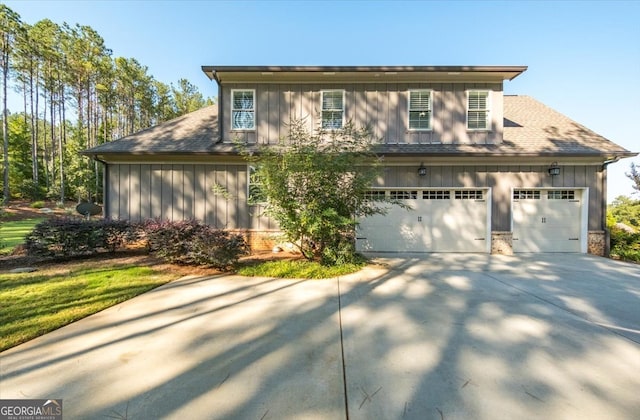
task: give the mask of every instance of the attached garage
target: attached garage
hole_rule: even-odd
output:
[[[407,207],[390,206],[387,214],[368,217],[360,221],[357,232],[357,251],[383,252],[490,252],[490,194],[488,189],[431,189],[425,190],[403,189],[401,190],[373,191],[372,194],[384,194],[389,198],[400,201]]]
[[[586,224],[587,217],[586,212],[587,190],[579,189],[513,189],[512,210],[513,252],[586,252],[587,229]]]

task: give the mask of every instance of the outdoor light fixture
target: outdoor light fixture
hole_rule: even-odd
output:
[[[421,163],[417,171],[418,175],[422,177],[427,175],[427,168],[425,167],[423,163]]]
[[[554,176],[556,176],[560,174],[560,168],[557,163],[558,162],[553,162],[548,169],[548,171],[549,175]]]

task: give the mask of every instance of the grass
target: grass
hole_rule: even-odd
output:
[[[10,254],[16,245],[23,243],[25,236],[29,234],[37,224],[45,219],[42,218],[34,218],[32,219],[28,219],[17,221],[2,222],[0,225],[0,255],[5,254]]]
[[[304,260],[280,260],[278,261],[268,261],[250,265],[243,266],[238,269],[238,274],[245,276],[275,277],[280,278],[294,278],[317,279],[330,278],[353,273],[358,271],[367,264],[364,262],[357,264],[347,264],[336,266],[324,266],[316,262],[312,262]]]
[[[138,295],[175,279],[179,275],[157,272],[148,267],[122,266],[98,268],[80,268],[62,273],[58,271],[14,274],[0,274],[0,351],[7,349]]]

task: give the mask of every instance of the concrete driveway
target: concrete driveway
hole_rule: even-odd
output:
[[[0,398],[62,398],[65,418],[316,419],[367,419],[518,419],[541,418],[566,419],[633,419],[640,409],[640,266],[584,255],[526,255],[514,257],[471,254],[432,254],[426,255],[376,256],[388,269],[368,269],[355,275],[323,281],[295,281],[225,276],[182,279],[37,339],[0,354]]]

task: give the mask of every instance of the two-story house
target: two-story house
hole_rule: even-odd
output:
[[[503,83],[524,73],[526,66],[307,67],[239,66],[203,66],[204,73],[218,84],[218,104],[84,152],[105,164],[105,217],[140,221],[148,218],[197,219],[216,226],[246,232],[254,246],[270,246],[268,238],[278,227],[261,215],[260,206],[248,202],[251,169],[233,146],[237,138],[249,144],[271,144],[287,134],[287,122],[304,117],[310,128],[340,129],[349,119],[357,125],[369,125],[380,142],[377,151],[384,159],[384,173],[372,186],[372,193],[406,201],[412,211],[393,206],[386,215],[361,219],[356,241],[358,250],[393,252],[569,252],[602,254],[606,253],[606,166],[621,158],[635,155],[528,96],[504,96]],[[221,186],[228,194],[218,194]]]

